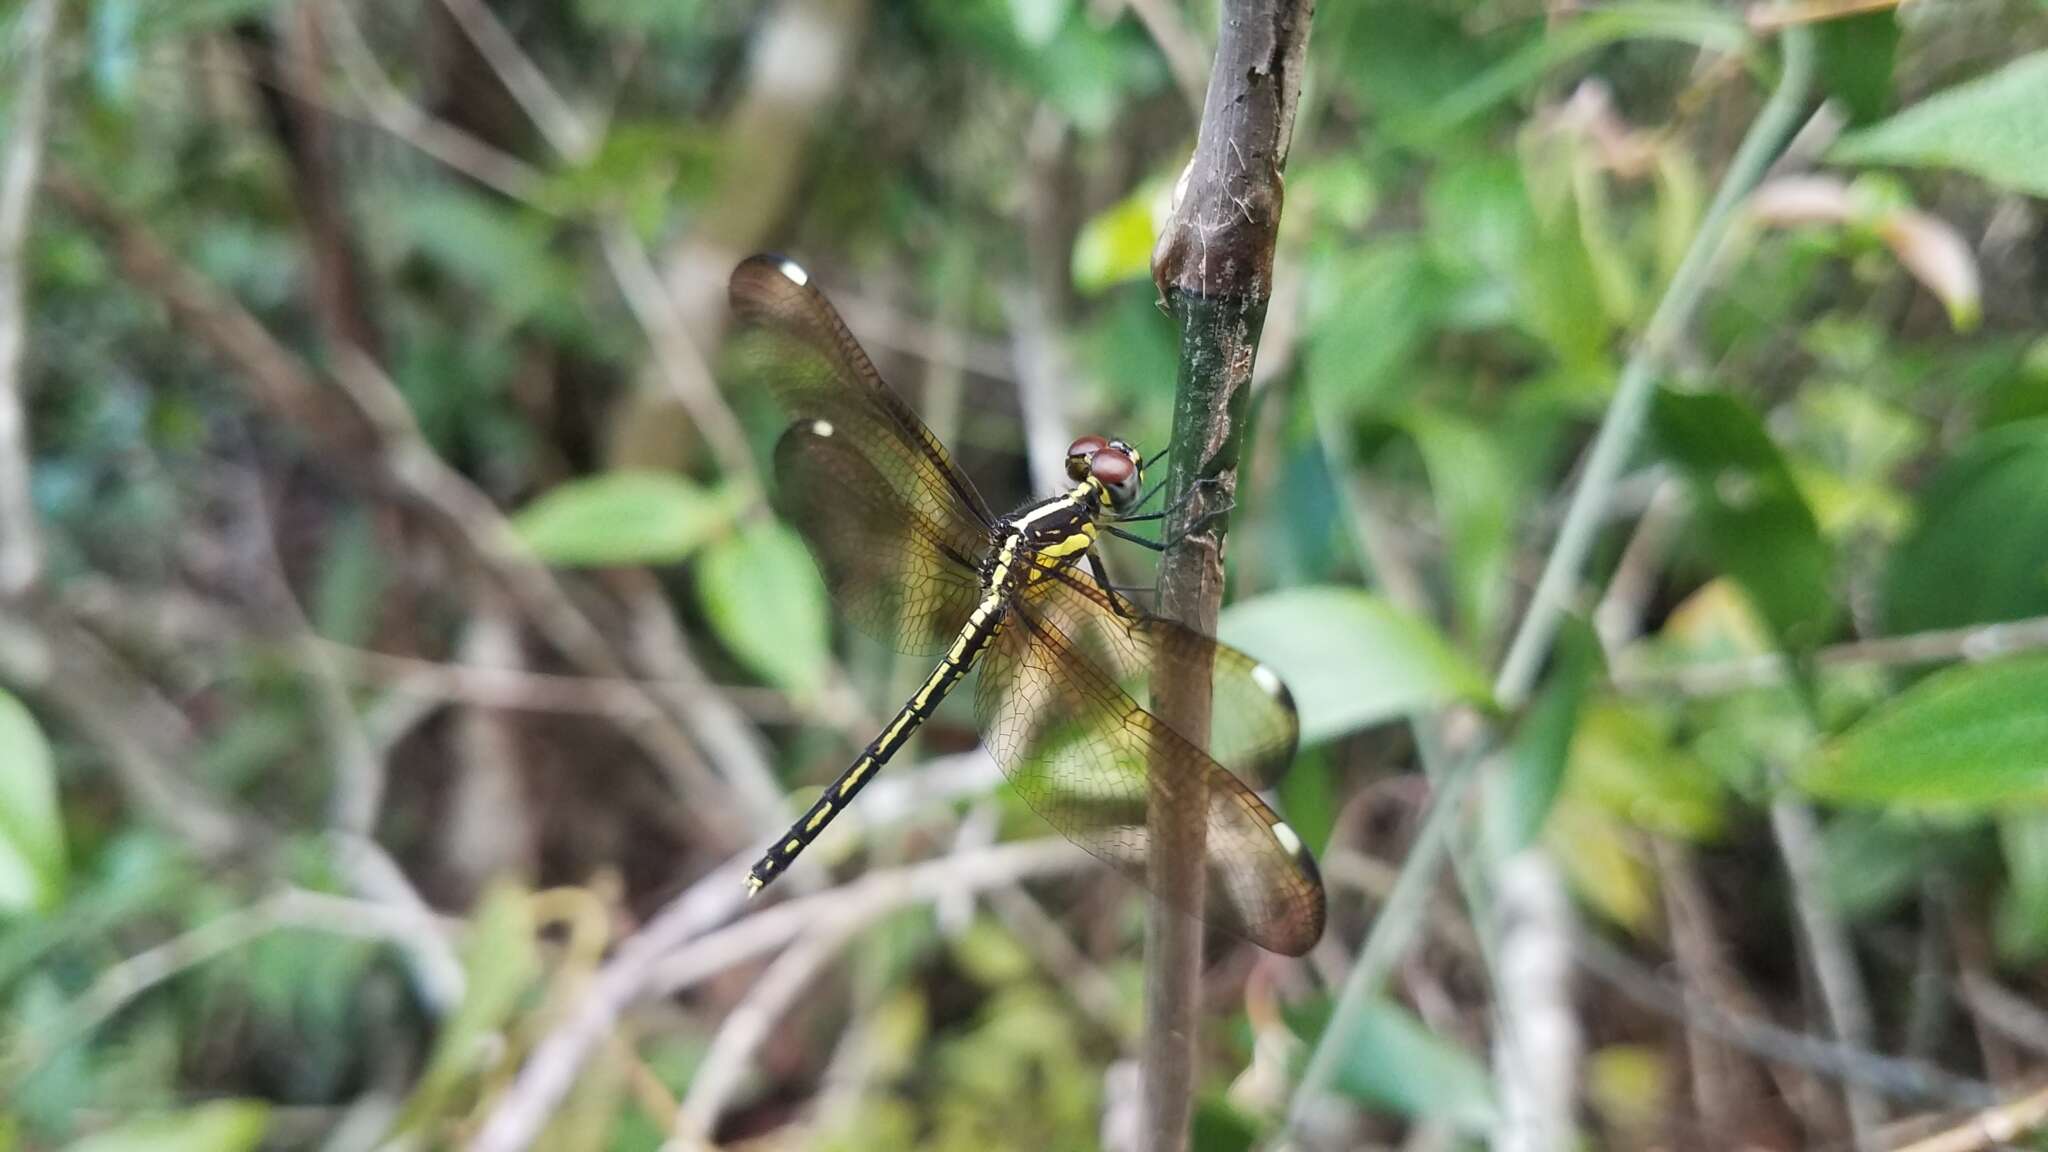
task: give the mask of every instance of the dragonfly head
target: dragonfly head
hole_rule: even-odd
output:
[[[1125,441],[1089,435],[1078,438],[1069,446],[1066,464],[1068,475],[1077,482],[1092,478],[1100,483],[1112,510],[1119,512],[1128,511],[1136,505],[1143,488],[1142,459],[1138,450]]]

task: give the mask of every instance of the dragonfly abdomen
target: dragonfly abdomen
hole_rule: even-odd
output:
[[[1000,627],[1006,610],[1006,596],[990,593],[976,609],[937,666],[886,727],[795,823],[777,840],[751,868],[747,883],[749,894],[756,893],[780,874],[816,839],[836,816],[929,718],[969,670]]]

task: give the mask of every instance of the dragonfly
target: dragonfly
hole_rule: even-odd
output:
[[[1141,452],[1121,439],[1081,436],[1066,451],[1067,489],[999,517],[912,408],[888,386],[804,268],[778,255],[757,255],[739,263],[729,282],[734,329],[727,348],[736,378],[770,390],[790,420],[774,449],[775,508],[801,532],[841,613],[856,626],[906,654],[936,657],[933,670],[878,735],[749,870],[750,896],[780,877],[974,669],[974,712],[983,743],[1021,798],[1059,832],[1139,883],[1146,883],[1147,804],[1191,820],[1198,807],[1206,826],[1208,897],[1192,914],[1276,953],[1301,956],[1321,937],[1326,899],[1314,859],[1297,835],[1254,790],[1275,781],[1296,753],[1299,723],[1290,693],[1273,669],[1205,634],[1138,609],[1107,578],[1097,544],[1104,533],[1141,538],[1118,525],[1163,518],[1138,511],[1148,500]],[[1210,731],[1181,732],[1152,711],[1155,674],[1160,667],[1210,668]]]

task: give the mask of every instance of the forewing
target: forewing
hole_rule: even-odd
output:
[[[1053,623],[1022,603],[1012,610],[982,661],[975,705],[986,745],[1024,800],[1057,830],[1142,885],[1147,882],[1147,799],[1181,811],[1199,805],[1207,824],[1208,896],[1204,909],[1182,909],[1275,952],[1300,956],[1321,936],[1325,911],[1323,890],[1312,859],[1291,829],[1238,778],[1142,707]]]
[[[1275,671],[1242,652],[1176,622],[1138,612],[1133,604],[1124,607],[1135,616],[1120,616],[1098,584],[1086,572],[1064,567],[1028,587],[1023,596],[1040,618],[1054,624],[1079,651],[1095,660],[1142,709],[1154,708],[1153,681],[1159,667],[1212,667],[1210,729],[1206,742],[1185,731],[1181,734],[1254,789],[1275,785],[1291,763],[1298,747],[1299,723],[1293,697]]]
[[[898,500],[950,535],[984,535],[995,520],[982,498],[910,407],[884,383],[835,310],[797,265],[773,256],[754,256],[741,263],[732,274],[729,293],[735,330],[728,342],[729,365],[738,380],[769,389],[794,422],[825,421],[837,436],[864,454]]]
[[[845,616],[869,634],[905,652],[930,655],[944,649],[968,618],[982,593],[974,558],[986,545],[986,537],[965,536],[958,521],[941,526],[901,500],[866,455],[843,437],[811,420],[788,428],[776,447],[777,510],[799,528],[819,564],[827,584]]]

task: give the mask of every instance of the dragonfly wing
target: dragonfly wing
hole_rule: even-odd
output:
[[[1160,667],[1193,667],[1205,662],[1212,670],[1210,728],[1206,740],[1194,739],[1195,734],[1180,732],[1253,789],[1275,785],[1293,761],[1299,742],[1299,722],[1292,695],[1274,670],[1240,651],[1174,621],[1144,614],[1126,603],[1133,616],[1119,615],[1102,589],[1091,577],[1071,567],[1054,570],[1023,592],[1037,616],[1058,628],[1078,650],[1095,661],[1141,708],[1153,709],[1153,678]]]
[[[777,257],[756,255],[739,264],[728,286],[735,330],[728,344],[728,361],[737,379],[766,387],[795,422],[825,421],[836,435],[864,453],[896,498],[950,535],[983,537],[995,520],[980,495],[913,410],[886,385],[830,303],[797,265]]]
[[[778,511],[801,530],[842,612],[858,627],[903,652],[929,655],[943,651],[967,620],[982,595],[975,558],[987,545],[986,535],[971,536],[957,520],[938,524],[898,497],[897,490],[879,475],[871,458],[848,439],[811,421],[791,425],[778,443],[775,456],[778,486],[775,502]]]
[[[1322,935],[1325,895],[1312,859],[1292,830],[1242,781],[1143,707],[1050,619],[1039,616],[1031,603],[1016,604],[982,660],[975,705],[986,745],[1024,800],[1061,833],[1142,884],[1147,881],[1147,802],[1183,809],[1199,804],[1206,821],[1210,891],[1205,908],[1185,910],[1275,952],[1300,956]]]

